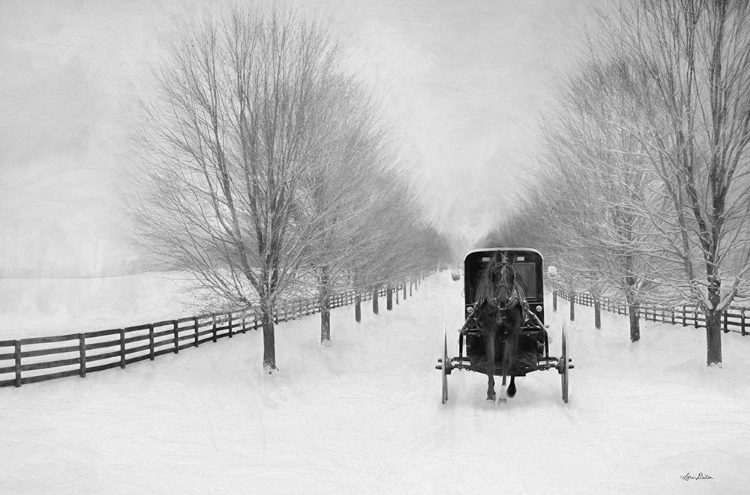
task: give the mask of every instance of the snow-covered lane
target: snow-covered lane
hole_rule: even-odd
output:
[[[750,340],[736,335],[724,335],[724,369],[705,369],[703,330],[644,322],[641,343],[628,344],[627,319],[605,313],[602,331],[595,330],[589,308],[579,308],[577,322],[569,324],[571,351],[575,364],[569,405],[560,400],[560,377],[555,371],[539,372],[518,380],[518,396],[499,406],[485,401],[486,377],[475,373],[455,371],[449,378],[450,401],[440,404],[440,372],[433,368],[441,351],[444,322],[452,336],[461,323],[461,285],[444,272],[427,279],[413,297],[376,316],[364,305],[362,324],[354,323],[352,307],[333,310],[332,347],[319,346],[316,317],[277,326],[277,358],[281,372],[273,377],[261,374],[261,335],[255,332],[129,366],[88,376],[0,389],[0,491],[4,493],[406,493],[467,493],[490,490],[521,493],[743,493],[750,484],[747,467],[750,460],[750,367],[747,362]],[[560,313],[547,312],[553,338],[551,353],[559,353],[559,334],[567,303],[561,303]],[[714,479],[683,481],[680,476],[703,472]]]

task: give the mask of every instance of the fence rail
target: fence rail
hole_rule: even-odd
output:
[[[662,322],[674,324],[680,324],[685,327],[690,326],[697,328],[705,328],[705,316],[698,306],[686,305],[679,307],[671,307],[646,304],[640,304],[640,317],[647,321]],[[750,312],[750,308],[730,306],[724,312],[722,318],[722,328],[725,333],[734,332],[741,333],[742,336],[748,335],[748,316]],[[601,296],[598,300],[602,310],[624,315],[628,315],[628,307],[626,303]],[[594,306],[597,300],[588,293],[573,293],[573,303],[585,306]],[[571,300],[571,295],[568,291],[557,290],[556,292],[560,297],[569,301]]]
[[[120,367],[148,359],[152,361],[159,356],[170,353],[177,354],[182,350],[218,340],[259,328],[261,324],[254,312],[237,311],[228,313],[199,315],[122,328],[45,337],[37,337],[0,341],[0,387],[14,386],[72,376],[84,377],[89,373]],[[293,320],[322,311],[317,298],[291,301],[279,307],[274,314],[274,323]],[[331,309],[373,299],[375,291],[348,291],[330,296],[329,305]],[[405,299],[407,284],[379,288],[377,292],[378,296],[398,295],[401,290]],[[408,282],[410,294],[413,283],[416,288],[420,278]]]

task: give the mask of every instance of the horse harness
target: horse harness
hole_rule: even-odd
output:
[[[495,264],[492,269],[493,275],[498,269],[506,268],[512,272],[513,276],[513,282],[512,287],[507,284],[507,277],[503,276],[494,293],[490,295],[489,300],[498,310],[500,314],[501,320],[505,320],[507,316],[507,312],[520,304],[522,305],[522,313],[525,313],[528,308],[528,304],[526,301],[515,280],[516,276],[516,271],[514,266],[505,260]],[[508,292],[509,296],[508,300],[503,305],[499,300],[499,291],[504,286]]]

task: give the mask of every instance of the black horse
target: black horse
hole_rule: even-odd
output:
[[[502,385],[506,385],[506,376],[512,376],[506,392],[509,398],[516,394],[515,377],[512,373],[518,342],[518,335],[525,318],[526,302],[522,287],[516,283],[515,254],[498,251],[486,268],[478,284],[476,302],[476,320],[479,329],[484,338],[486,354],[486,371],[488,378],[487,400],[495,400],[494,381],[496,366],[496,356],[501,356]]]

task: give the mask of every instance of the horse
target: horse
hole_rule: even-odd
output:
[[[478,284],[475,308],[477,325],[484,339],[487,363],[486,372],[488,379],[487,400],[495,401],[494,380],[496,366],[495,355],[502,350],[501,372],[502,376],[502,386],[506,385],[506,377],[510,374],[510,384],[506,391],[508,398],[516,395],[515,377],[512,373],[518,342],[519,331],[524,321],[527,304],[522,287],[516,283],[515,254],[497,251],[483,273]]]

